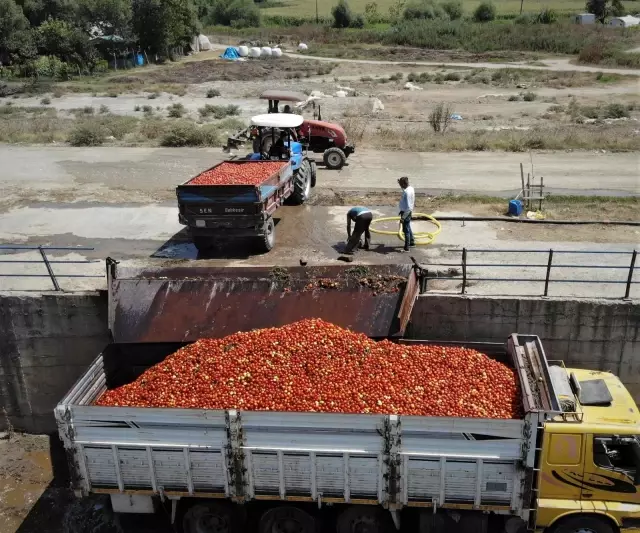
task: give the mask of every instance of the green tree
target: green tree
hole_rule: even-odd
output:
[[[196,10],[190,0],[133,0],[132,19],[132,29],[142,47],[150,51],[168,57],[171,48],[188,44],[199,31]]]
[[[351,26],[353,21],[353,14],[347,1],[348,0],[339,0],[338,4],[332,8],[332,14],[334,21],[333,26],[337,28],[347,28]]]
[[[446,2],[441,5],[442,9],[446,12],[451,20],[456,20],[461,19],[464,13],[462,2],[459,0],[452,0],[447,2]]]
[[[79,16],[87,30],[98,28],[103,35],[118,35],[123,36],[128,34],[130,26],[132,9],[130,0],[79,0],[78,8]]]
[[[473,17],[476,22],[486,22],[493,21],[496,17],[496,9],[494,5],[490,2],[483,2],[478,5],[474,12]]]
[[[35,56],[35,46],[33,37],[28,20],[25,16],[20,6],[13,0],[0,0],[0,63],[8,63],[19,62]]]
[[[233,0],[230,2],[223,0],[217,0],[209,4],[207,16],[204,19],[207,23],[227,26],[242,27],[259,27],[261,23],[261,15],[260,10],[252,0]]]
[[[626,10],[621,0],[612,0],[611,5],[610,14],[615,17],[618,17],[623,16],[626,14]]]
[[[76,0],[16,0],[16,3],[21,6],[25,15],[33,27],[38,26],[49,18],[64,20],[72,22],[76,20],[78,6]]]
[[[65,62],[89,68],[93,67],[97,58],[96,52],[89,40],[89,36],[79,28],[63,20],[48,19],[36,29],[38,51],[41,55],[54,56]]]
[[[603,24],[606,22],[607,17],[612,16],[621,16],[625,14],[625,10],[624,6],[620,0],[587,0],[586,7],[587,12],[594,14],[596,19]]]

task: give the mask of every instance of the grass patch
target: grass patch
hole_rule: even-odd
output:
[[[214,88],[212,88],[207,90],[206,95],[207,98],[212,98],[221,96],[221,95],[220,91]]]
[[[180,103],[175,103],[167,107],[168,116],[172,118],[181,118],[187,111],[184,105]]]

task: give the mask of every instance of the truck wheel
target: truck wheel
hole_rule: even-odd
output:
[[[577,515],[561,520],[558,524],[552,528],[552,533],[614,533],[614,529],[608,521],[595,516],[583,516]]]
[[[344,511],[338,518],[336,532],[341,533],[384,533],[392,531],[392,526],[389,515],[384,510],[368,506],[351,506]]]
[[[328,149],[324,152],[323,159],[325,166],[329,169],[334,170],[338,170],[342,168],[346,162],[346,155],[339,147],[333,147]]]
[[[317,533],[317,527],[315,518],[303,510],[299,508],[291,506],[282,506],[273,508],[264,513],[260,520],[259,529],[259,533]]]
[[[226,505],[214,502],[210,502],[205,504],[197,504],[188,509],[183,519],[183,533],[232,533],[232,517],[230,508]]]
[[[310,161],[311,184],[311,188],[316,186],[317,176],[317,165],[315,161]]]
[[[309,198],[311,187],[311,169],[309,161],[305,159],[294,176],[294,190],[291,196],[293,204],[301,205]]]
[[[260,252],[265,253],[269,252],[275,245],[275,224],[273,218],[269,217],[265,222],[264,227],[264,234],[259,237],[258,246]]]

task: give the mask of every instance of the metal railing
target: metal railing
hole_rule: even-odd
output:
[[[631,295],[631,289],[634,284],[640,284],[640,280],[633,280],[635,269],[640,267],[637,263],[638,250],[564,250],[542,249],[485,249],[464,248],[460,249],[449,249],[448,252],[459,252],[461,256],[459,263],[426,263],[425,266],[443,266],[460,268],[462,274],[450,276],[446,279],[461,279],[461,294],[465,294],[470,282],[484,281],[501,283],[528,282],[538,282],[544,285],[541,296],[545,297],[549,296],[550,285],[554,283],[569,284],[586,284],[625,285],[624,294],[618,298],[629,299]],[[564,278],[553,278],[552,272],[564,269],[586,269],[618,271],[622,270],[626,271],[626,279],[617,280],[613,279],[592,278],[588,279]],[[526,254],[546,254],[546,261],[541,263],[481,262],[475,263],[470,261],[470,254],[515,254],[520,257]],[[498,269],[503,268],[544,269],[545,277],[485,277],[472,274],[468,271],[474,268],[485,268]],[[558,256],[569,254],[619,256],[629,256],[629,263],[623,264],[554,263]],[[429,279],[443,279],[439,277]]]
[[[94,251],[93,247],[36,246],[22,245],[0,245],[0,253],[3,251],[38,251],[41,257],[40,259],[5,259],[11,255],[0,255],[0,263],[28,264],[41,263],[45,265],[47,272],[46,274],[26,273],[0,273],[0,278],[4,277],[25,278],[50,278],[55,291],[62,291],[57,278],[104,278],[104,275],[78,274],[65,274],[55,273],[52,265],[61,264],[92,264],[99,263],[102,261],[88,259],[80,260],[52,259],[47,256],[47,251]]]

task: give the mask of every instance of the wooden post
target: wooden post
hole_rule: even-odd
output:
[[[530,183],[531,183],[530,179],[530,175],[528,172],[527,177],[527,196],[526,207],[529,211],[530,209],[530,205],[531,187]]]
[[[539,211],[542,211],[543,199],[543,190],[544,186],[543,177],[541,177],[540,188],[540,192],[539,199],[540,197],[539,204]]]
[[[522,196],[524,200],[525,190],[524,175],[523,168],[523,164],[521,163],[520,162],[521,179],[521,183],[522,189],[521,187],[522,195]]]

